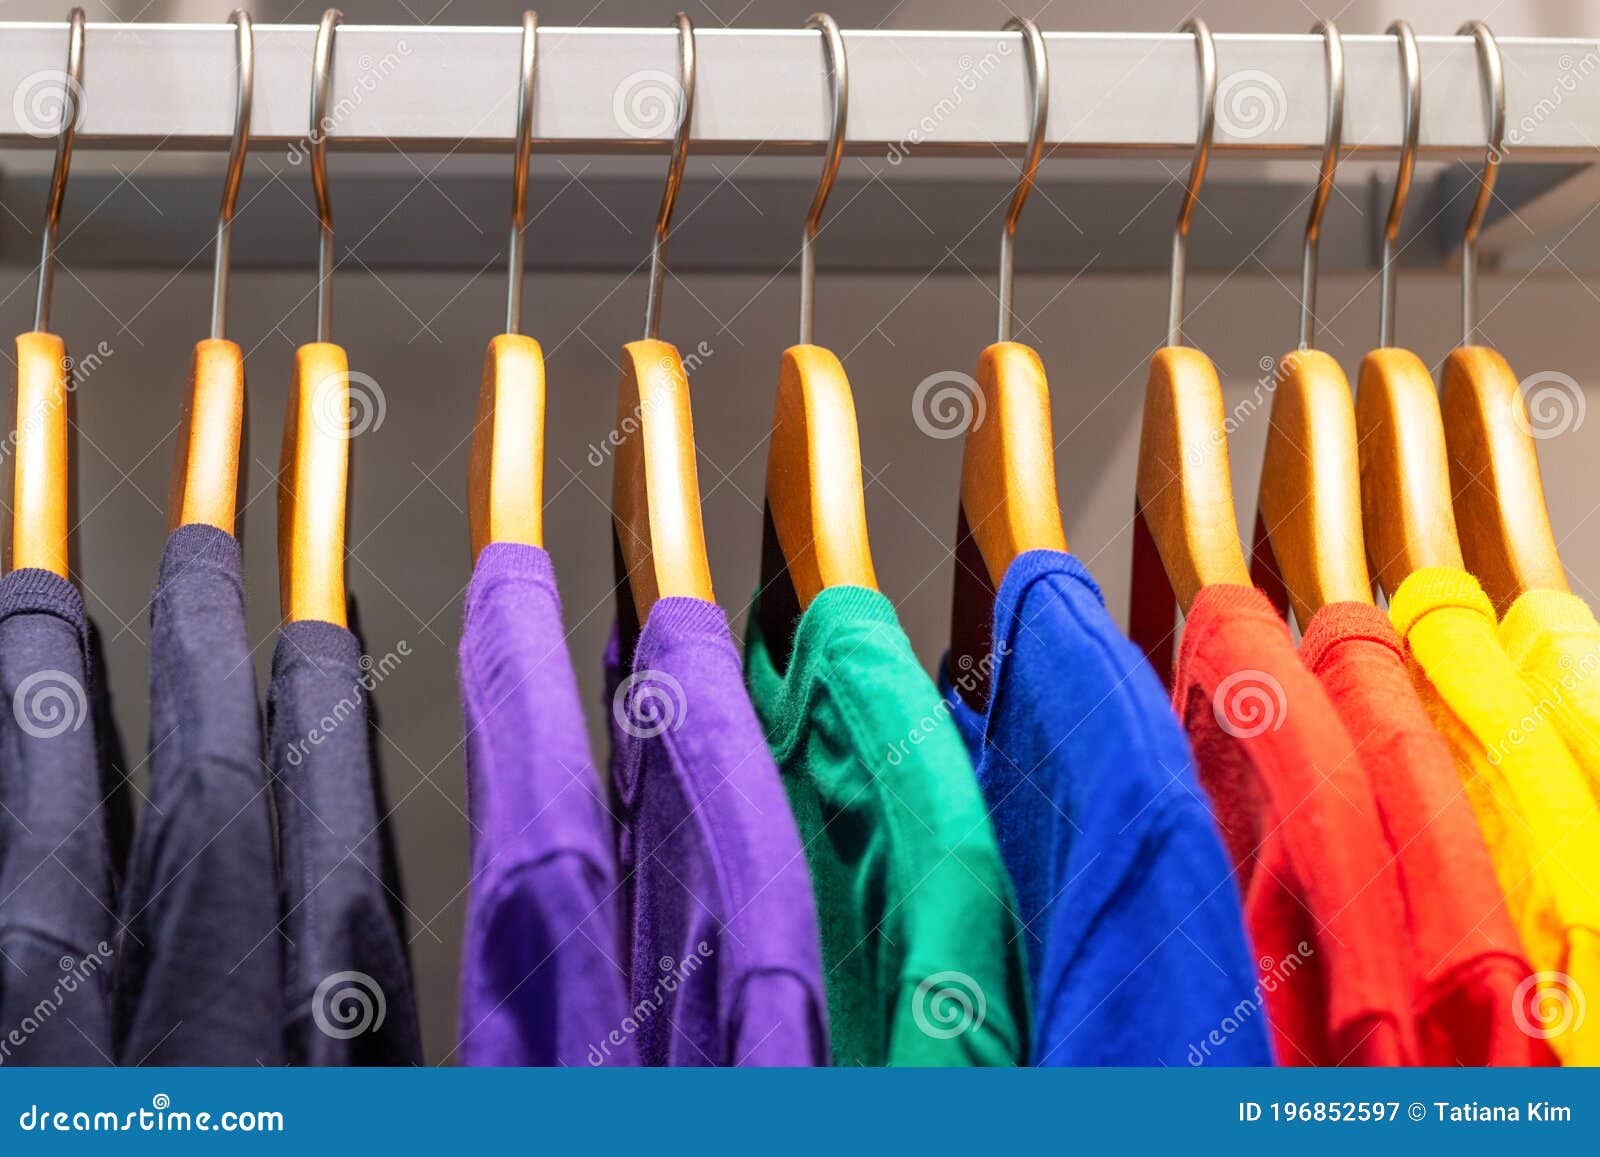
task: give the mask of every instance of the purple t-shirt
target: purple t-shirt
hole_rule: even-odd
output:
[[[637,1063],[635,1047],[623,1024],[630,1014],[620,893],[617,886],[613,828],[589,748],[579,694],[563,630],[560,602],[549,555],[538,547],[494,542],[480,553],[466,597],[465,623],[459,654],[466,734],[468,803],[472,830],[472,876],[468,893],[460,1013],[460,1060],[467,1065],[624,1065]]]
[[[616,633],[607,652],[608,710],[611,716],[614,805],[621,817],[620,858],[630,928],[631,1028],[642,1062],[655,1065],[820,1065],[829,1062],[826,1009],[815,908],[806,862],[784,790],[743,683],[740,661],[720,607],[694,598],[668,597],[656,602],[636,641],[630,673],[624,678]]]

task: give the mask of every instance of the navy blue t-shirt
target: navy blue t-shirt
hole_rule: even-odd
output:
[[[247,631],[239,545],[232,535],[211,526],[186,524],[169,535],[151,604],[149,790],[137,830],[124,894],[115,1001],[118,1062],[133,1065],[279,1065],[283,1061],[282,974],[275,836],[256,682]]]
[[[1152,669],[1112,622],[1094,579],[1073,555],[1044,550],[1026,552],[1012,562],[996,596],[989,710],[982,715],[963,703],[947,665],[941,680],[946,700],[971,754],[1016,893],[1034,993],[1034,1064],[1045,1065],[1272,1064],[1264,1013],[1240,1020],[1236,1009],[1246,1001],[1257,1007],[1256,972],[1244,929],[1238,892],[1206,797],[1198,786],[1186,738]]]
[[[110,995],[115,958],[115,904],[129,824],[125,777],[110,717],[96,642],[78,589],[68,580],[44,570],[22,568],[0,579],[0,868],[0,1065],[104,1065],[114,1060]]]
[[[369,734],[368,671],[362,664],[362,647],[354,632],[327,622],[301,621],[284,625],[275,650],[268,699],[269,759],[280,826],[283,926],[290,945],[286,963],[286,1054],[291,1065],[420,1065],[420,1040],[400,910],[399,887],[381,784]]]

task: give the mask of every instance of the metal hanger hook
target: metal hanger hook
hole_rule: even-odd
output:
[[[1458,35],[1470,35],[1474,38],[1479,66],[1485,84],[1489,115],[1488,138],[1477,195],[1467,220],[1462,245],[1462,345],[1476,345],[1477,305],[1478,239],[1486,212],[1492,198],[1503,154],[1506,114],[1506,84],[1502,59],[1497,40],[1483,21],[1469,21],[1458,30]]]
[[[530,10],[523,15],[514,160],[512,209],[508,251],[508,291],[505,329],[508,334],[520,333],[522,310],[522,289],[525,259],[524,230],[531,150],[536,77],[537,41],[537,14]]]
[[[1214,135],[1217,86],[1217,68],[1214,38],[1204,20],[1194,17],[1185,21],[1181,30],[1191,33],[1195,39],[1200,104],[1197,140],[1173,237],[1167,343],[1169,347],[1182,345],[1188,232],[1204,179]]]
[[[1316,339],[1316,288],[1321,222],[1332,190],[1339,157],[1346,90],[1346,75],[1342,39],[1332,20],[1322,20],[1312,29],[1324,38],[1327,85],[1327,129],[1318,179],[1306,225],[1303,248],[1301,288],[1301,305],[1298,342],[1299,349],[1308,350],[1314,348]]]
[[[693,22],[686,13],[678,12],[675,22],[678,33],[679,61],[679,98],[678,118],[666,183],[659,209],[651,249],[648,294],[645,321],[645,338],[653,341],[658,336],[662,293],[665,276],[665,254],[672,214],[681,184],[687,156],[693,113],[696,73],[695,35]]]
[[[1031,118],[1024,164],[1008,208],[1002,233],[999,274],[999,316],[997,342],[1010,341],[1012,335],[1015,234],[1022,209],[1032,188],[1043,151],[1049,106],[1049,75],[1047,51],[1043,37],[1033,19],[1013,17],[1004,24],[1003,31],[1020,31],[1026,54],[1031,107]]]
[[[231,242],[231,228],[245,164],[252,111],[254,70],[253,23],[248,13],[241,9],[233,12],[231,18],[236,30],[236,71],[237,83],[234,127],[215,238],[214,277],[210,337],[221,341],[225,333]]]
[[[1409,24],[1403,20],[1396,20],[1385,32],[1397,36],[1403,75],[1403,134],[1398,174],[1385,228],[1381,254],[1379,348],[1388,348],[1393,345],[1395,320],[1395,285],[1394,268],[1398,236],[1414,170],[1420,127],[1421,79],[1420,61],[1416,38]]]
[[[820,30],[830,85],[832,118],[823,171],[805,219],[801,255],[800,344],[811,345],[814,335],[814,307],[816,274],[815,243],[824,207],[835,183],[845,146],[849,91],[847,56],[842,36],[836,21],[826,13],[813,13],[804,24],[806,28]]]
[[[63,99],[59,132],[57,138],[42,241],[34,322],[34,332],[47,332],[60,220],[75,137],[82,109],[85,31],[86,18],[82,9],[74,6],[69,15],[68,65],[63,80]]]
[[[331,341],[332,311],[331,278],[334,264],[334,226],[328,187],[326,157],[327,119],[325,114],[332,72],[335,32],[343,13],[332,7],[323,13],[315,39],[310,112],[310,165],[319,221],[319,243],[317,301],[317,342]]]

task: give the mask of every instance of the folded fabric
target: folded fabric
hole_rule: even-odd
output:
[[[1308,623],[1300,645],[1300,657],[1323,685],[1353,740],[1368,776],[1399,875],[1419,984],[1415,1007],[1423,1063],[1436,1066],[1545,1065],[1557,1063],[1546,1042],[1521,1030],[1516,1020],[1517,992],[1533,972],[1506,908],[1489,854],[1458,776],[1450,747],[1431,724],[1407,672],[1404,646],[1384,612],[1370,604],[1336,603],[1321,607]]]
[[[401,1065],[421,1063],[420,1041],[402,920],[398,875],[387,833],[387,811],[369,734],[368,671],[362,664],[362,645],[353,631],[324,621],[287,622],[278,637],[268,695],[269,754],[280,833],[283,928],[287,942],[285,1016],[286,1057],[292,1065]]]
[[[637,1063],[632,1038],[624,1035],[624,1021],[631,1016],[613,828],[589,748],[577,684],[562,627],[561,607],[551,560],[541,548],[512,543],[490,543],[479,554],[469,587],[459,652],[472,846],[461,981],[459,1058],[466,1065],[616,1065]]]
[[[187,524],[169,535],[151,604],[149,788],[136,835],[121,907],[122,927],[116,981],[116,1034],[119,1063],[134,1065],[278,1065],[283,1063],[282,968],[275,837],[254,668],[247,631],[239,543],[217,527]]]
[[[1457,568],[1425,568],[1404,579],[1390,602],[1390,619],[1407,644],[1410,673],[1432,721],[1450,744],[1461,777],[1535,976],[1519,990],[1515,1013],[1523,1030],[1544,1040],[1566,1064],[1600,1064],[1600,1018],[1581,1014],[1590,995],[1600,990],[1600,811],[1578,767],[1554,726],[1540,712],[1499,641],[1492,605],[1475,578]]]
[[[1534,590],[1517,597],[1500,622],[1499,638],[1508,656],[1516,666],[1534,702],[1537,719],[1549,718],[1577,761],[1592,793],[1600,801],[1600,626],[1587,603],[1566,591]]]
[[[621,829],[619,863],[627,904],[631,1015],[625,1028],[643,1063],[654,1065],[819,1065],[828,1061],[828,1028],[815,912],[797,832],[740,675],[738,658],[723,611],[712,602],[670,596],[654,603],[627,659],[615,633],[605,661],[612,730],[611,774]]]
[[[823,589],[799,619],[788,661],[770,651],[753,612],[747,639],[746,676],[800,829],[817,898],[835,1063],[842,1065],[1016,1065],[1028,1058],[1028,1001],[1022,943],[1009,881],[967,754],[934,685],[918,664],[887,597],[857,586]]]
[[[0,1065],[102,1065],[114,1063],[111,993],[115,953],[115,919],[121,855],[129,825],[123,770],[117,755],[92,632],[78,588],[57,574],[32,568],[13,571],[0,580],[0,737]]]
[[[971,754],[1017,896],[1034,996],[1033,1062],[1042,1065],[1262,1065],[1273,1063],[1266,1015],[1253,1016],[1224,1037],[1220,1029],[1256,991],[1255,964],[1245,934],[1237,889],[1208,802],[1196,781],[1187,741],[1157,676],[1108,615],[1099,588],[1082,564],[1068,553],[1039,550],[1018,555],[1007,570],[995,600],[989,699],[982,714],[965,703],[961,685],[972,673],[943,669],[944,700]]]
[[[1339,716],[1320,684],[1301,664],[1286,626],[1263,594],[1253,588],[1220,584],[1201,588],[1188,613],[1175,669],[1173,698],[1188,730],[1201,782],[1209,792],[1225,840],[1234,858],[1279,1062],[1291,1065],[1406,1065],[1419,1063],[1419,1046],[1412,1004],[1416,983],[1401,888],[1368,777]]]

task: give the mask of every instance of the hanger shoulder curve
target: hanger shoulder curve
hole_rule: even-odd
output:
[[[621,435],[614,458],[613,520],[623,573],[631,589],[639,624],[644,622],[652,605],[661,597],[682,596],[714,601],[700,506],[692,416],[687,376],[677,349],[668,343],[646,338],[623,346],[616,426]]]
[[[1428,369],[1414,353],[1397,347],[1372,350],[1361,363],[1356,400],[1356,421],[1359,450],[1362,521],[1370,572],[1390,598],[1406,576],[1425,567],[1463,567],[1451,499],[1449,469],[1438,395]]]
[[[1304,626],[1316,610],[1333,602],[1373,602],[1362,530],[1359,457],[1353,395],[1343,371],[1332,357],[1318,350],[1296,350],[1279,361],[1259,488],[1259,509],[1277,571],[1284,584],[1297,622]]]
[[[543,547],[542,492],[545,444],[546,382],[541,346],[532,338],[510,333],[494,336],[486,352],[469,459],[468,512],[473,560],[489,542],[508,542]]]
[[[1535,589],[1564,590],[1569,589],[1547,510],[1534,439],[1520,385],[1504,358],[1491,348],[1476,346],[1455,349],[1447,358],[1442,373],[1441,410],[1461,553],[1469,570],[1477,576],[1499,611],[1503,613],[1522,592]]]
[[[815,345],[797,345],[786,349],[782,357],[766,474],[766,500],[784,562],[802,611],[825,588],[846,584],[878,589],[868,538],[858,430],[851,389],[844,369],[833,352]]]
[[[1159,349],[1152,358],[1142,420],[1136,491],[1137,508],[1149,531],[1181,610],[1186,613],[1199,589],[1212,584],[1251,585],[1239,534],[1232,493],[1223,399],[1215,367],[1205,355],[1194,348],[1173,346]]]
[[[346,352],[335,343],[309,343],[297,349],[285,421],[279,479],[278,542],[281,612],[287,621],[318,620],[346,626],[344,555],[349,456],[349,373]]]
[[[991,582],[997,588],[1014,557],[1031,549],[1068,550],[1057,493],[1049,391],[1044,368],[1035,350],[1014,341],[990,344],[980,355],[976,378],[981,398],[981,418],[966,431],[960,495],[967,525],[980,550]]]
[[[41,569],[68,578],[70,501],[69,438],[71,394],[67,380],[67,354],[61,337],[48,332],[28,332],[16,339],[17,365],[14,489],[12,498],[13,520],[8,569]]]
[[[169,492],[168,533],[185,524],[205,524],[234,534],[240,469],[240,449],[244,420],[244,368],[242,351],[236,343],[222,339],[207,339],[195,344],[190,383],[179,432]]]

